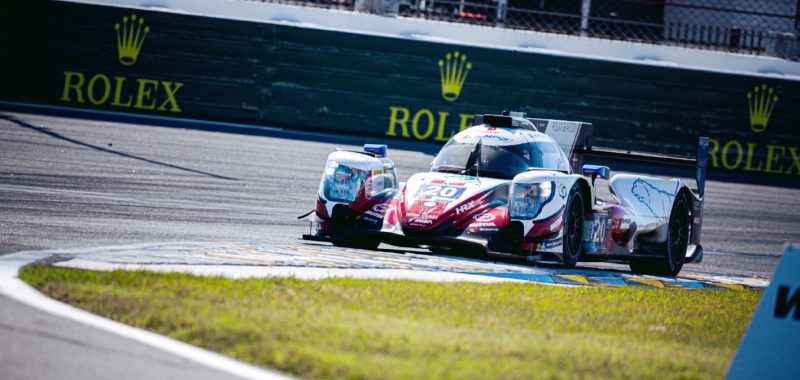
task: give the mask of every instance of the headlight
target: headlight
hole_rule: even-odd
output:
[[[324,194],[327,199],[332,201],[350,203],[355,201],[363,186],[366,175],[366,171],[339,164],[332,160],[327,163],[323,178]]]
[[[552,194],[553,182],[545,182],[534,184],[514,184],[511,191],[510,208],[510,217],[513,219],[533,219],[540,211],[543,204]]]

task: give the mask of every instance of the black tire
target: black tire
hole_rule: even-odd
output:
[[[350,238],[337,242],[333,242],[334,246],[341,247],[360,249],[371,250],[377,250],[380,243],[380,241],[374,239],[366,238]]]
[[[661,275],[676,276],[682,268],[688,247],[690,227],[691,220],[689,214],[689,202],[683,195],[679,195],[674,202],[670,216],[668,228],[667,240],[661,245],[659,250],[663,253],[663,257],[649,260],[644,259],[630,261],[631,270],[635,273]]]
[[[584,208],[583,197],[576,183],[572,189],[567,200],[565,213],[564,228],[562,243],[563,254],[562,259],[563,266],[569,268],[575,267],[582,253],[582,242],[584,218]]]

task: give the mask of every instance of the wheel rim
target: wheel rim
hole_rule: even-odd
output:
[[[578,198],[573,198],[573,199],[570,205],[568,225],[567,236],[567,242],[569,250],[569,254],[576,257],[582,236],[582,214],[580,202]]]
[[[673,261],[677,265],[682,261],[685,254],[685,249],[688,243],[688,219],[687,210],[685,204],[681,201],[676,209],[676,212],[672,219],[673,224],[670,229],[670,251]]]

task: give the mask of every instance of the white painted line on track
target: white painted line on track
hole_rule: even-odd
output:
[[[144,270],[156,272],[176,272],[202,276],[219,276],[236,279],[251,278],[282,277],[290,277],[308,280],[316,280],[330,278],[343,278],[426,281],[433,282],[462,282],[485,283],[512,282],[528,283],[517,279],[458,273],[397,269],[360,269],[297,267],[270,267],[262,266],[200,265],[160,265],[108,263],[103,263],[74,259],[53,264],[55,266],[69,268],[104,271],[119,270]]]
[[[19,269],[26,265],[39,260],[45,259],[53,255],[55,251],[29,251],[0,256],[0,294],[22,303],[53,315],[68,319],[142,343],[227,374],[246,379],[292,379],[289,376],[273,371],[253,366],[210,351],[181,342],[171,338],[133,327],[111,320],[90,313],[47,297],[18,278]]]

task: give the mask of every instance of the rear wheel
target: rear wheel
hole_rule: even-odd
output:
[[[576,265],[582,252],[582,242],[584,218],[583,201],[583,197],[577,186],[574,186],[568,199],[565,213],[564,228],[562,241],[563,253],[562,260],[565,267],[571,268]]]
[[[674,202],[670,217],[667,240],[661,246],[659,250],[663,252],[663,257],[657,259],[645,260],[644,259],[631,261],[630,266],[632,271],[636,273],[674,276],[678,274],[682,268],[688,247],[690,227],[689,203],[683,195],[679,195]]]

